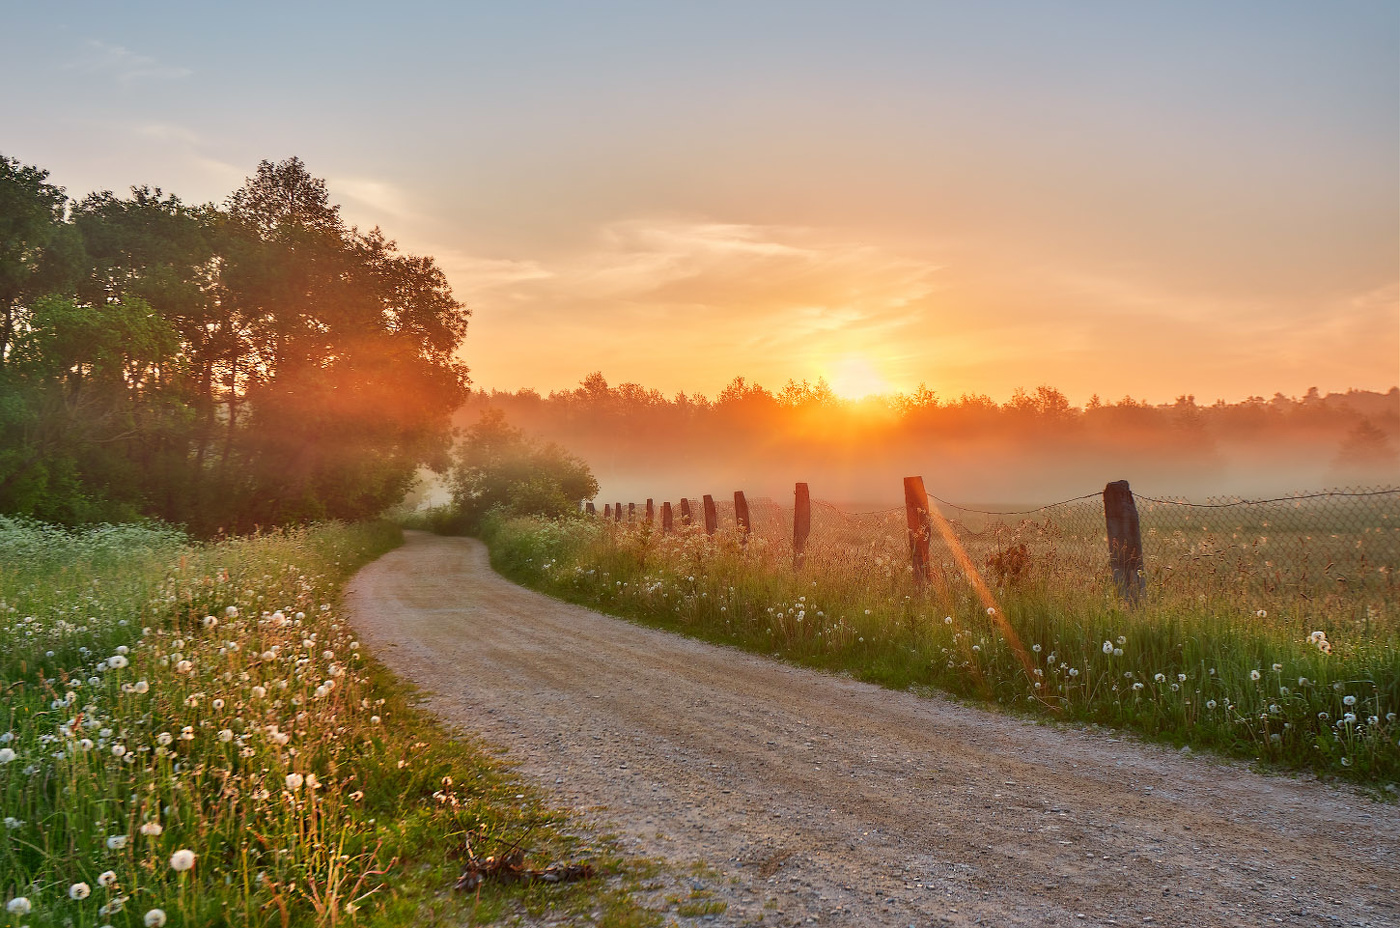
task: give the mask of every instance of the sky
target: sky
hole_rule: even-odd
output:
[[[841,2],[514,2],[506,3],[290,4],[14,3],[0,35],[11,87],[0,99],[0,153],[43,167],[73,195],[150,183],[192,202],[221,201],[265,160],[300,156],[356,225],[379,226],[408,252],[433,255],[474,317],[462,352],[478,388],[557,390],[601,370],[608,380],[712,396],[736,374],[769,386],[822,376],[846,396],[927,386],[945,397],[1056,385],[1074,402],[1131,395],[1161,403],[1188,392],[1203,401],[1354,388],[1384,390],[1400,381],[1400,4],[1381,2]]]

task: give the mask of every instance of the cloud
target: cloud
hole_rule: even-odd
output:
[[[330,189],[337,194],[343,195],[373,211],[395,219],[411,218],[412,213],[407,204],[407,198],[401,189],[394,185],[382,181],[361,177],[332,177],[327,179]]]
[[[96,40],[88,40],[85,44],[85,53],[83,57],[67,65],[68,69],[85,73],[109,76],[124,84],[145,80],[170,80],[181,79],[193,73],[189,68],[165,65],[150,57],[135,53],[124,47]]]

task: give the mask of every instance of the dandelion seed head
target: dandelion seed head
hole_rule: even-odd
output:
[[[76,882],[69,887],[68,894],[71,900],[82,900],[88,898],[91,893],[91,888],[89,884],[85,882]]]

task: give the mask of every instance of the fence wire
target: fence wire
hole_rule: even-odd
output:
[[[1358,622],[1400,617],[1400,487],[1339,489],[1290,494],[1262,501],[1223,496],[1198,502],[1163,495],[1135,494],[1141,528],[1148,597],[1187,600],[1264,611],[1283,609],[1301,619],[1319,612],[1355,616]],[[963,505],[930,497],[976,568],[996,587],[1035,583],[1078,595],[1111,589],[1103,495],[1097,492],[1033,509]],[[849,575],[888,578],[906,569],[910,558],[905,507],[861,512],[813,498],[804,564]],[[767,498],[749,499],[749,550],[779,566],[793,562],[794,506]],[[934,569],[955,573],[957,559],[939,532],[934,532],[929,550]],[[719,532],[738,535],[734,501],[727,496],[714,499]],[[705,531],[703,498],[690,498],[691,525],[683,526],[680,505],[673,506],[675,525],[680,531]]]

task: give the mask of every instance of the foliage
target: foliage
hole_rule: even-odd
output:
[[[164,912],[172,925],[387,925],[486,922],[520,908],[541,915],[605,909],[616,924],[645,921],[626,899],[627,885],[611,889],[596,881],[548,890],[487,885],[478,898],[444,896],[461,869],[449,856],[468,836],[483,855],[523,838],[543,859],[588,857],[606,873],[619,873],[620,859],[565,833],[563,816],[546,808],[480,744],[450,738],[408,703],[406,690],[378,667],[340,615],[338,589],[357,566],[398,543],[399,532],[385,523],[323,526],[191,546],[180,533],[158,526],[105,526],[77,532],[0,517],[0,759],[0,905],[24,898],[33,911],[13,924],[141,926],[154,909]]]
[[[898,688],[931,687],[1046,716],[1107,724],[1180,745],[1194,745],[1283,767],[1308,769],[1393,789],[1400,776],[1400,628],[1338,616],[1318,627],[1226,600],[1166,597],[1129,611],[1111,590],[1026,572],[998,590],[992,607],[969,579],[945,574],[940,583],[919,583],[898,563],[882,558],[814,559],[794,570],[789,554],[771,558],[760,535],[746,540],[726,529],[712,538],[691,525],[665,535],[646,523],[520,519],[495,521],[487,535],[494,566],[520,583],[621,616]]]
[[[379,512],[402,496],[420,465],[444,466],[452,411],[466,394],[467,371],[453,355],[465,334],[467,316],[432,259],[401,254],[380,232],[345,227],[322,182],[296,158],[266,163],[222,206],[190,206],[156,188],[136,187],[126,199],[101,191],[74,203],[66,217],[64,192],[44,183],[45,172],[0,158],[0,201],[5,207],[0,270],[0,511],[68,523],[146,515],[185,525],[200,535],[323,518],[359,519]]]
[[[467,429],[450,477],[457,529],[476,530],[493,510],[511,514],[556,517],[577,513],[581,502],[597,494],[599,487],[586,463],[555,444],[538,442],[508,424],[500,410],[488,410],[477,423]]]

